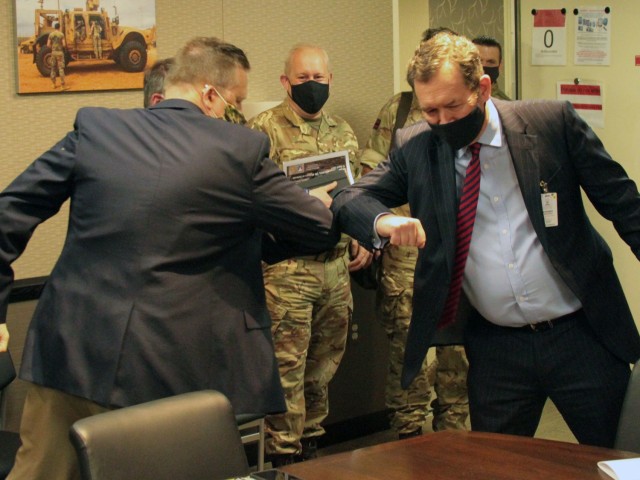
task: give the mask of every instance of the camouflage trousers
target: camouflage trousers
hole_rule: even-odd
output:
[[[398,308],[403,310],[406,305],[411,305],[411,295],[406,293],[393,297],[387,297],[380,303],[380,309],[384,312],[392,314],[385,318],[383,323],[389,342],[389,362],[385,390],[385,401],[386,407],[392,410],[390,426],[400,434],[411,433],[421,428],[425,421],[429,410],[429,402],[431,395],[427,373],[427,362],[426,358],[419,373],[414,379],[408,389],[402,389],[400,385],[404,353],[408,330],[409,318],[393,315],[393,309]]]
[[[93,40],[94,54],[96,59],[102,59],[102,44],[101,37],[99,36],[93,36]]]
[[[468,361],[463,346],[442,346],[436,347],[435,369],[434,388],[436,399],[432,402],[433,414],[433,430],[438,431],[448,429],[467,429],[466,423],[469,413],[469,403],[467,385]]]
[[[382,261],[382,272],[377,297],[378,314],[389,339],[389,367],[387,377],[385,396],[386,406],[392,410],[391,427],[400,434],[413,432],[422,426],[428,413],[430,397],[429,370],[434,370],[434,390],[437,397],[430,403],[434,413],[433,430],[452,429],[466,429],[466,421],[468,417],[468,399],[466,385],[468,363],[462,346],[437,347],[433,365],[427,366],[427,359],[423,364],[422,368],[407,390],[402,389],[400,383],[405,347],[412,311],[413,285],[415,265],[417,258],[417,249],[410,247],[398,247],[389,245],[385,250]]]
[[[325,433],[321,423],[329,413],[328,384],[336,372],[345,350],[347,335],[353,307],[346,255],[331,260],[319,261],[302,258],[291,259],[266,268],[264,273],[267,304],[272,317],[272,335],[287,407],[287,413],[266,416],[266,450],[268,454],[280,454],[301,453],[301,439],[319,436]]]
[[[51,52],[51,67],[50,78],[55,85],[57,76],[60,76],[61,82],[64,86],[65,82],[65,67],[64,52]]]

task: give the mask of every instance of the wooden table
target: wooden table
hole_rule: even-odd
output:
[[[280,468],[286,472],[297,476],[302,480],[432,480],[459,479],[488,480],[563,480],[576,479],[585,480],[610,478],[598,470],[597,461],[638,457],[640,454],[550,440],[480,432],[442,431],[404,440],[391,442],[338,454],[332,455]]]

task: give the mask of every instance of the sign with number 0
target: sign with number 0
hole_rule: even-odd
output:
[[[545,10],[536,10],[532,12],[533,16],[532,49],[532,65],[566,65],[566,35],[565,16],[560,9],[549,9]]]

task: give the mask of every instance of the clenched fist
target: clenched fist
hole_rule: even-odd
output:
[[[422,249],[426,243],[426,234],[421,223],[418,219],[390,214],[386,214],[378,218],[375,227],[376,231],[380,237],[389,238],[389,242],[393,245],[404,246],[414,246]]]

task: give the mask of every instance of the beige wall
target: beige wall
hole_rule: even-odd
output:
[[[595,4],[611,6],[611,66],[578,66],[573,63],[575,16],[570,12],[586,4],[581,0],[573,0],[562,3],[568,12],[566,19],[567,31],[567,66],[531,66],[532,9],[559,8],[555,0],[522,0],[521,42],[522,95],[524,99],[537,98],[556,99],[556,81],[570,81],[576,78],[598,82],[604,84],[604,106],[605,128],[593,128],[613,158],[623,165],[632,179],[640,182],[640,157],[637,153],[637,144],[640,131],[640,113],[638,109],[640,102],[640,68],[634,65],[635,55],[639,55],[640,35],[636,20],[640,17],[640,2],[630,2],[623,0],[615,0]],[[602,218],[585,198],[591,220],[612,248],[616,267],[632,309],[637,324],[640,325],[640,297],[638,285],[640,278],[640,264],[629,248],[620,238],[610,222]]]
[[[323,0],[319,2],[304,2],[289,0],[156,0],[159,57],[170,56],[188,39],[197,35],[214,35],[236,44],[246,51],[252,65],[249,100],[281,100],[283,92],[278,79],[288,50],[294,43],[307,42],[320,44],[327,49],[333,65],[334,85],[327,108],[350,121],[361,143],[365,142],[379,108],[393,92],[393,28],[391,0]],[[4,0],[0,6],[0,96],[3,121],[0,127],[0,143],[3,147],[0,189],[4,187],[32,161],[71,129],[76,110],[87,105],[125,108],[141,106],[141,91],[17,95],[15,59],[16,46],[15,15],[15,0]],[[22,257],[13,264],[17,279],[48,275],[63,244],[67,217],[64,212],[39,227]],[[67,70],[71,83],[74,69],[72,64]],[[78,0],[79,7],[85,0]]]
[[[395,89],[395,93],[411,89],[406,80],[407,65],[415,50],[421,38],[422,33],[429,27],[429,4],[427,0],[398,0],[397,19],[397,48]]]

